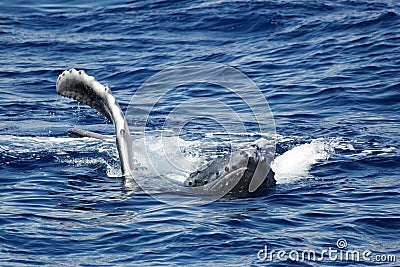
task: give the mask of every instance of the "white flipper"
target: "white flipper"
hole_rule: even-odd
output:
[[[128,126],[120,107],[108,86],[105,86],[95,80],[94,76],[89,76],[83,71],[78,71],[74,69],[69,70],[64,72],[58,77],[56,86],[58,94],[71,98],[88,105],[97,110],[108,119],[114,123],[116,134],[116,140],[120,161],[122,174],[126,176],[131,176],[131,170],[133,170],[132,140]]]

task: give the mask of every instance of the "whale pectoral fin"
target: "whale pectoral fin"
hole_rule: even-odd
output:
[[[123,175],[131,175],[130,169],[131,171],[133,168],[132,141],[128,126],[119,105],[108,86],[105,86],[100,83],[92,76],[87,75],[83,70],[78,71],[74,69],[66,70],[58,77],[56,85],[57,93],[63,96],[73,99],[90,106],[98,111],[109,120],[113,122],[115,127],[117,146]],[[91,137],[98,136],[98,134],[92,133],[85,133]]]
[[[58,77],[56,86],[57,90],[57,93],[66,97],[71,98],[80,102],[88,105],[93,108],[94,108],[112,122],[112,116],[109,105],[109,96],[112,96],[110,88],[101,84],[92,76],[87,75],[83,70],[78,71],[74,69],[69,70],[65,71]]]
[[[93,132],[85,130],[74,128],[68,130],[68,134],[75,137],[86,137],[98,139],[102,140],[111,139],[114,137],[110,136],[109,136]]]

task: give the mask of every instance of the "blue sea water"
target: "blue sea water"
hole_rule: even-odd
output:
[[[400,266],[400,184],[399,180],[400,112],[400,4],[396,1],[354,1],[346,0],[324,1],[117,1],[5,1],[0,2],[0,265],[5,266],[181,266],[321,266],[373,266],[377,265]],[[75,138],[67,135],[68,128],[77,127],[112,135],[113,127],[94,110],[57,96],[55,86],[57,77],[63,70],[71,68],[82,69],[111,87],[123,110],[127,108],[133,93],[148,79],[159,71],[178,64],[198,61],[222,63],[241,71],[256,83],[269,103],[276,125],[276,150],[273,165],[278,185],[263,196],[252,198],[224,199],[201,206],[170,205],[142,191],[133,192],[118,172],[118,161],[114,141]],[[209,153],[217,154],[224,150],[220,126],[194,120],[182,136],[167,138],[166,143],[183,142],[200,161]],[[171,109],[181,102],[179,94],[165,95],[164,105]],[[206,86],[198,92],[224,100],[229,97]],[[318,254],[316,259],[301,259],[302,252],[312,250]],[[249,142],[264,143],[269,139],[255,134]],[[348,251],[360,253],[360,259],[346,257]],[[157,122],[155,118],[153,138],[158,139]],[[160,144],[155,141],[154,154],[159,153]],[[184,97],[198,97],[193,90]],[[319,258],[325,249],[332,254]],[[160,190],[153,182],[154,191]]]

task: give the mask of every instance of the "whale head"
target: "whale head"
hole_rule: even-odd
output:
[[[261,193],[275,185],[274,173],[265,159],[257,149],[250,149],[248,150],[236,151],[217,158],[201,168],[194,172],[185,180],[184,185],[190,187],[197,193],[218,194],[233,196],[245,196],[251,194]]]

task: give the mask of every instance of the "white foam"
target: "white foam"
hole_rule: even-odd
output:
[[[375,156],[388,156],[398,153],[398,148],[394,146],[384,146],[380,144],[373,144],[366,148],[364,143],[357,143],[357,141],[340,138],[319,138],[307,143],[300,137],[285,137],[277,135],[272,138],[261,137],[254,142],[261,150],[264,156],[276,142],[283,147],[288,147],[286,145],[304,143],[295,146],[274,159],[271,166],[276,173],[275,177],[278,184],[291,183],[303,178],[312,178],[309,172],[315,164],[328,160],[330,156],[342,157],[354,159]],[[220,153],[216,148],[221,145],[220,140],[216,141],[212,140],[187,141],[177,136],[160,137],[158,132],[156,136],[136,136],[134,148],[135,167],[140,176],[153,177],[162,176],[180,183],[184,181],[188,175]],[[0,152],[7,151],[7,158],[17,158],[25,154],[54,153],[56,160],[76,166],[99,164],[107,166],[107,177],[121,177],[118,155],[114,140],[99,140],[87,138],[55,137],[34,137],[4,136],[0,135]],[[103,156],[94,157],[82,154],[82,157],[71,157],[70,153],[77,151],[99,153]],[[246,149],[248,142],[239,143],[235,140],[236,147],[240,149]],[[352,145],[365,148],[363,150],[357,149]]]
[[[314,140],[307,144],[303,144],[295,147],[291,149],[279,156],[272,162],[271,167],[275,172],[275,178],[278,184],[289,183],[297,180],[303,178],[310,177],[308,172],[314,164],[323,160],[327,160],[329,157],[331,149],[329,145],[318,139],[319,140]]]

